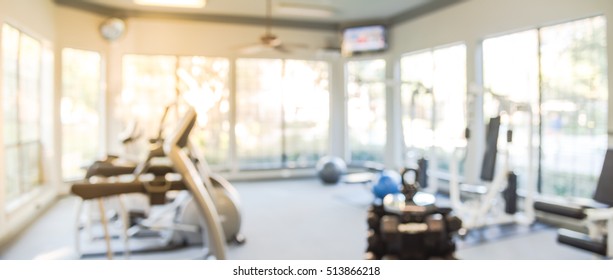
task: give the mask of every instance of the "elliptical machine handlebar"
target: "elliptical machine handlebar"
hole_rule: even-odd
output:
[[[176,169],[182,176],[187,188],[192,195],[201,214],[202,221],[206,226],[208,233],[203,232],[208,238],[210,246],[213,250],[213,254],[217,260],[222,260],[226,258],[226,247],[224,235],[219,214],[216,209],[211,194],[207,191],[198,171],[184,149],[189,144],[189,136],[196,122],[197,114],[194,108],[190,106],[184,117],[178,124],[176,129],[164,142],[164,150],[168,157],[172,162]]]

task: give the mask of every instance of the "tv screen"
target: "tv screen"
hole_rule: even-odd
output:
[[[360,26],[347,28],[343,30],[342,39],[342,45],[341,49],[343,54],[347,55],[351,55],[359,53],[364,53],[382,51],[386,49],[387,47],[386,28],[382,25],[371,25],[369,26]]]

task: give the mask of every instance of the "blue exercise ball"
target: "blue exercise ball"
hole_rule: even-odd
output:
[[[342,159],[338,157],[328,156],[323,156],[318,162],[316,166],[317,174],[321,181],[326,184],[335,184],[339,182],[341,177],[346,173],[347,168],[345,163]]]
[[[380,175],[377,181],[373,186],[372,191],[375,197],[383,199],[386,195],[391,194],[400,193],[402,188],[401,180],[401,176],[398,172],[391,170],[384,170]]]

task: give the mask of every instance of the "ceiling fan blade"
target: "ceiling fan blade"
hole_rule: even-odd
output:
[[[287,53],[302,52],[309,52],[313,49],[308,45],[306,44],[296,43],[283,43],[279,45],[274,47],[274,51],[275,50],[279,52],[287,54]]]
[[[271,0],[266,0],[266,26],[265,32],[260,38],[260,44],[253,45],[241,48],[238,52],[244,55],[251,55],[259,53],[265,51],[277,51],[283,53],[290,53],[290,48],[294,49],[303,48],[309,48],[305,45],[294,44],[292,45],[287,45],[283,44],[281,40],[275,35],[271,31],[272,22],[271,9]]]

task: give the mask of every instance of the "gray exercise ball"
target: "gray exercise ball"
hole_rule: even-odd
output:
[[[326,184],[334,184],[338,183],[342,175],[346,173],[347,168],[345,162],[341,158],[332,156],[323,156],[318,162],[316,166],[317,174],[321,181]]]

